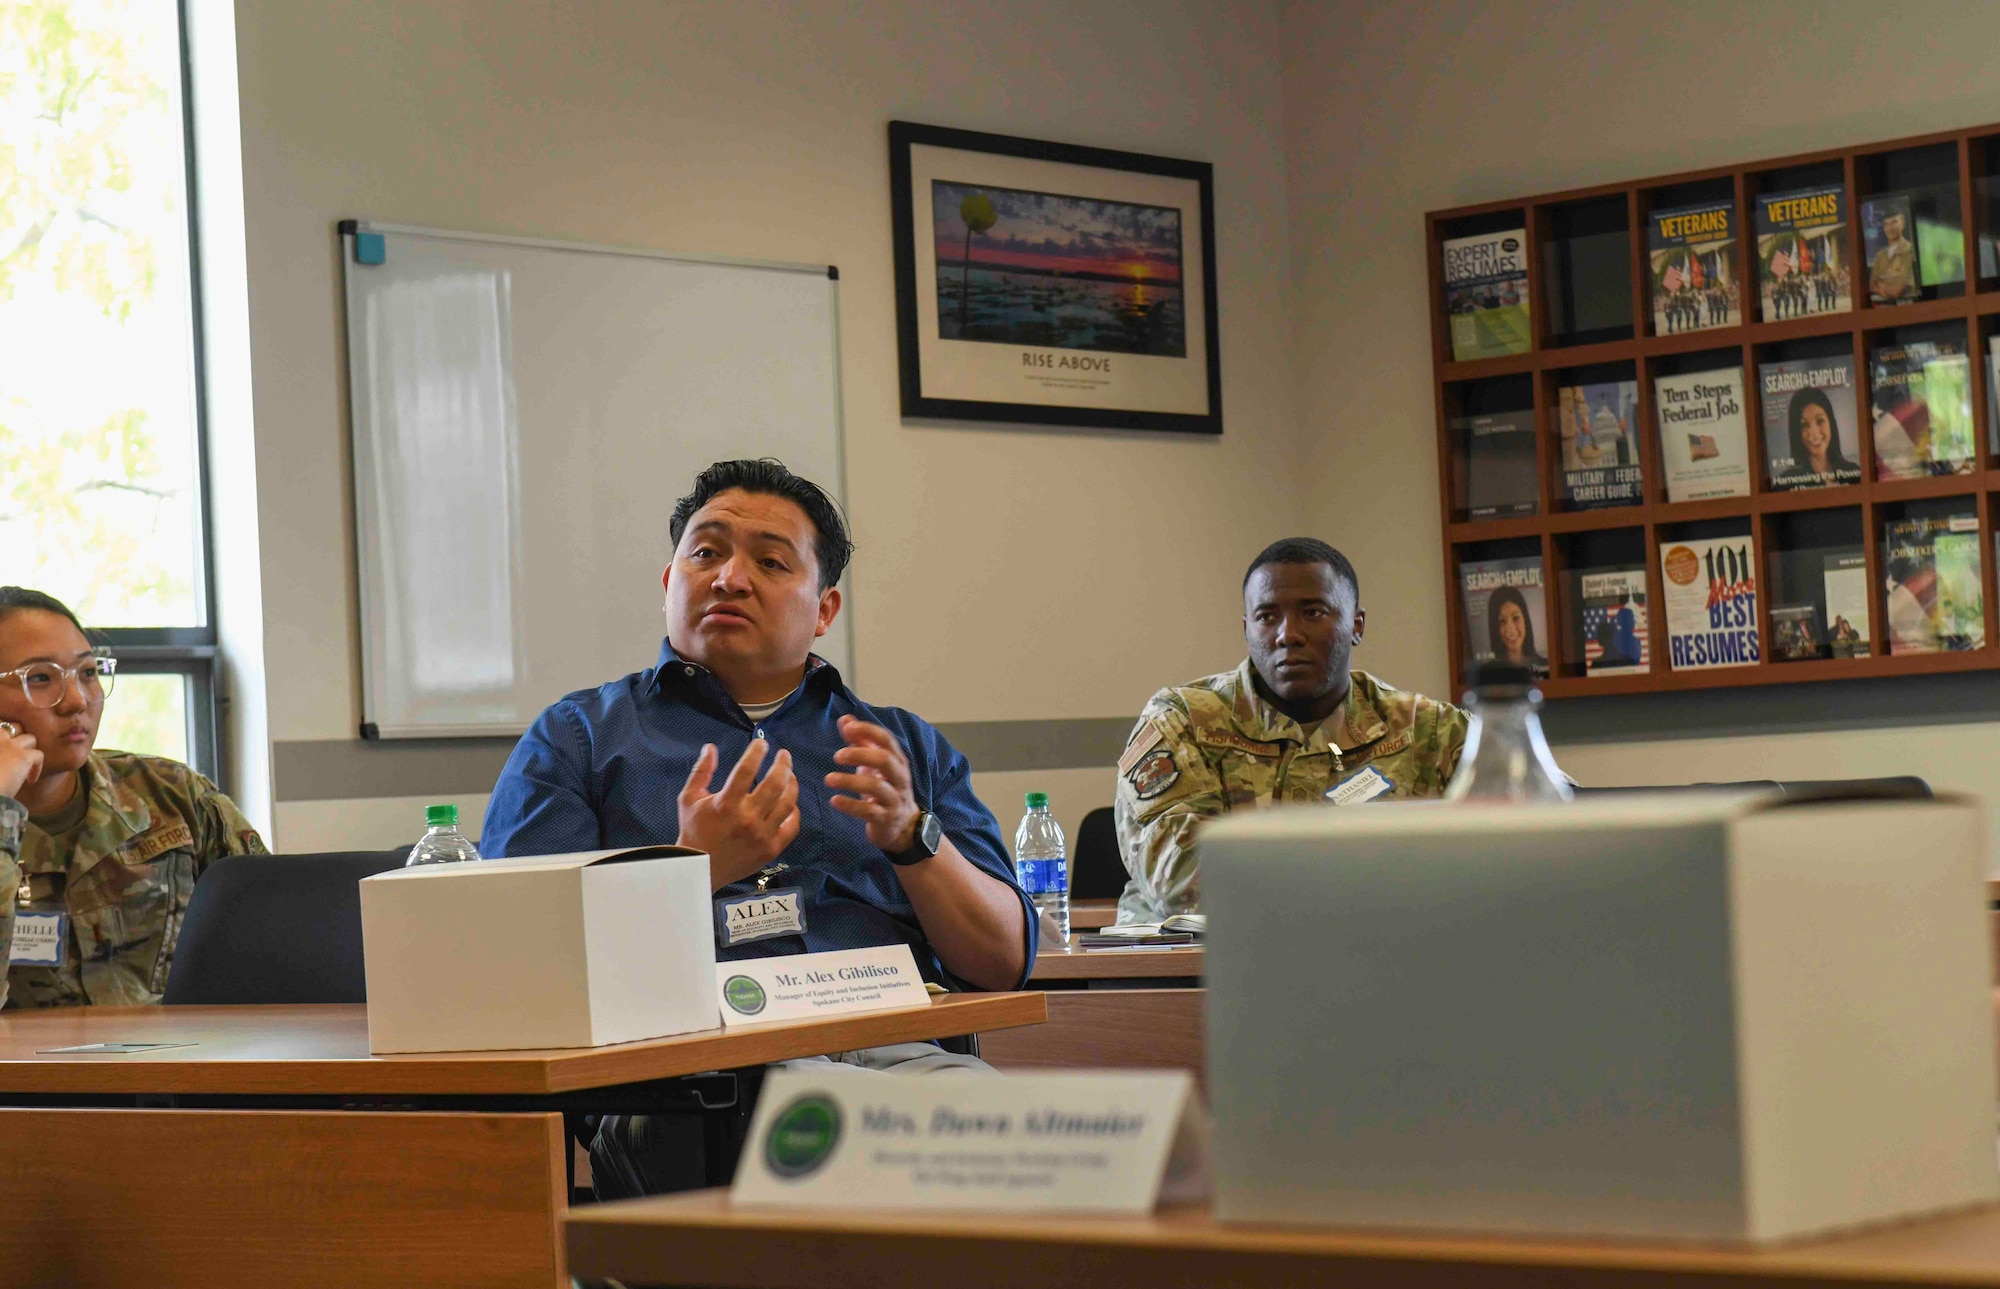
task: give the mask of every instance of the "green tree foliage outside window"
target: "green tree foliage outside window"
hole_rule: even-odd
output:
[[[0,354],[0,582],[32,586],[65,599],[93,627],[202,626],[205,608],[193,364],[194,360],[178,13],[170,0],[0,0]],[[128,748],[186,756],[185,707],[181,677],[121,677],[106,718]]]

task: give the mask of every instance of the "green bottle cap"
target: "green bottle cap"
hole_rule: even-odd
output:
[[[1025,806],[1030,809],[1046,808],[1048,804],[1048,794],[1036,791],[1025,793]]]
[[[427,827],[456,827],[458,823],[458,810],[455,804],[429,805],[426,810]]]

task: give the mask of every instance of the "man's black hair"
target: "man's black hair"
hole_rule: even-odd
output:
[[[70,621],[86,639],[95,643],[91,634],[82,624],[74,612],[62,602],[43,592],[17,586],[0,586],[0,618],[4,618],[16,610],[37,610],[56,614]]]
[[[814,548],[821,591],[837,584],[854,550],[841,511],[829,494],[816,484],[792,473],[776,458],[721,461],[706,468],[696,478],[692,491],[677,502],[670,518],[670,535],[676,550],[692,516],[717,495],[731,489],[782,497],[799,505],[815,528]]]
[[[1357,605],[1359,601],[1358,578],[1349,560],[1337,549],[1318,539],[1306,537],[1290,537],[1273,542],[1261,551],[1250,564],[1243,578],[1243,587],[1247,588],[1250,577],[1262,566],[1277,564],[1297,565],[1324,564],[1330,566],[1337,580],[1344,582],[1352,589]]]

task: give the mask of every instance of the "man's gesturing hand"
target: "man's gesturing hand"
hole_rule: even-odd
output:
[[[915,798],[909,763],[898,741],[887,729],[849,715],[840,717],[839,727],[848,746],[835,753],[835,763],[854,768],[854,773],[829,773],[824,779],[828,787],[853,796],[834,796],[833,807],[864,822],[870,843],[892,854],[906,850],[914,843],[917,820],[921,812]]]
[[[798,789],[789,751],[779,751],[761,782],[752,786],[769,746],[763,739],[752,740],[718,792],[708,791],[720,759],[715,744],[705,744],[678,798],[680,844],[707,853],[711,858],[711,876],[715,889],[751,875],[771,863],[796,837],[801,823],[797,806]]]

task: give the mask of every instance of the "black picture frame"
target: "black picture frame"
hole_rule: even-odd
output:
[[[1212,165],[1202,162],[891,120],[889,128],[901,406],[905,418],[993,421],[1218,435],[1223,432]],[[1097,328],[1090,343],[1040,344],[1005,336],[962,337],[945,335],[942,278],[935,235],[918,244],[912,150],[921,147],[966,154],[952,164],[977,173],[980,157],[1014,158],[1103,171],[1103,184],[1076,184],[1073,172],[1061,176],[1062,192],[1015,189],[974,172],[956,182],[1042,199],[1175,211],[1176,255],[1171,289],[1178,297],[1178,309],[1120,299],[1118,316],[1128,327],[1123,336]],[[947,345],[983,345],[1018,348],[1023,364],[997,375],[953,375],[951,395],[942,393],[935,358]],[[1039,376],[1061,364],[1078,364],[1086,369],[1076,380],[1105,387],[1090,395],[1096,405],[1008,398],[1008,388],[1039,382],[1047,399],[1061,399],[1063,376]],[[1047,289],[1096,298],[1115,293],[1119,284],[1103,273],[1011,268],[1052,279]],[[1119,176],[1148,176],[1192,184],[1192,209],[1130,196],[1137,183],[1119,184]],[[920,298],[920,265],[928,255],[932,318],[939,320],[931,351],[934,378],[927,393],[925,317]],[[961,258],[960,325],[964,327],[977,267],[970,250],[975,232],[968,219],[967,251]],[[1186,409],[1106,405],[1131,392],[1159,403],[1178,399]],[[1162,283],[1146,281],[1141,268],[1128,298],[1168,289]],[[1185,254],[1189,242],[1199,247],[1198,273],[1186,273]],[[990,386],[992,396],[967,396],[967,384]],[[1190,213],[1200,220],[1197,236],[1188,239],[1185,226]],[[1190,303],[1188,286],[1198,282],[1202,299]],[[997,362],[991,351],[977,352],[990,368]],[[1198,362],[1204,370],[1192,371],[1172,364]]]

